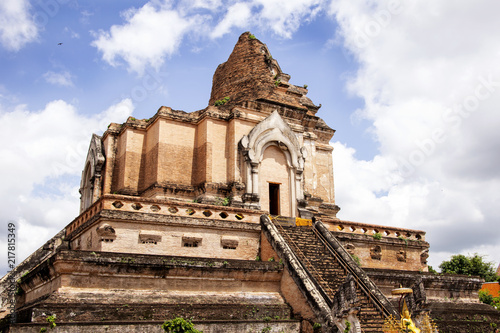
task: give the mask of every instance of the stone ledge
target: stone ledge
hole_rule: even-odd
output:
[[[178,317],[189,318],[193,320],[203,321],[207,319],[220,321],[229,320],[263,320],[279,318],[287,320],[291,318],[291,308],[284,303],[276,304],[261,304],[249,302],[226,304],[219,304],[216,296],[212,302],[201,304],[191,304],[185,301],[174,304],[141,304],[128,302],[119,304],[97,302],[88,304],[76,303],[50,303],[46,302],[32,306],[18,314],[18,318],[27,322],[45,323],[46,314],[56,314],[58,323],[87,322],[105,322],[139,323],[144,321],[161,320]]]
[[[375,245],[380,244],[391,245],[404,246],[410,248],[429,248],[429,243],[425,241],[420,240],[404,239],[388,237],[383,237],[380,239],[376,239],[371,235],[366,234],[350,233],[339,231],[331,231],[333,235],[343,242],[353,241],[354,240],[359,241],[365,243],[369,245]]]
[[[230,333],[253,332],[262,332],[266,327],[270,327],[275,332],[300,332],[301,324],[299,320],[273,320],[269,322],[250,320],[228,320],[214,321],[209,320],[205,321],[193,321],[196,328],[206,333],[217,333],[221,332]],[[121,333],[125,332],[146,333],[160,333],[165,331],[160,327],[164,321],[146,321],[142,322],[130,322],[126,323],[120,322],[100,322],[66,323],[57,323],[56,327],[49,332],[53,333],[80,333],[84,332],[103,333]],[[9,332],[14,333],[39,333],[41,327],[47,327],[47,324],[15,324],[11,326]]]
[[[53,266],[57,261],[74,262],[79,262],[91,265],[107,265],[122,266],[135,271],[140,268],[145,269],[163,268],[167,269],[178,268],[210,270],[237,270],[271,272],[281,272],[283,269],[283,265],[276,262],[268,262],[232,259],[224,259],[193,257],[172,256],[106,252],[97,252],[74,250],[59,250],[36,267],[20,279],[21,285],[27,283],[37,275],[41,275],[49,278],[48,274],[53,274],[54,270],[49,270],[49,266]]]
[[[427,308],[430,312],[431,316],[438,326],[440,333],[461,333],[484,332],[492,332],[494,331],[490,324],[493,323],[500,327],[500,311],[499,311],[488,305],[481,303],[472,304],[468,303],[432,302],[427,305]]]
[[[79,231],[81,226],[88,225],[88,221],[95,222],[95,216],[102,215],[102,211],[128,213],[127,218],[137,220],[136,216],[140,216],[141,220],[158,221],[162,219],[165,221],[167,217],[183,218],[187,218],[191,221],[200,220],[219,222],[230,222],[237,225],[250,224],[258,225],[260,215],[265,212],[228,206],[221,206],[205,204],[192,203],[174,200],[162,199],[156,199],[118,195],[105,195],[83,212],[70,223],[66,227],[66,236],[69,238]],[[105,213],[112,215],[115,213]]]
[[[479,304],[478,291],[481,287],[483,280],[479,277],[471,277],[463,275],[449,274],[436,274],[424,272],[381,269],[365,268],[366,273],[374,280],[388,298],[394,299],[390,292],[392,288],[405,287],[411,287],[417,280],[422,279],[427,295],[428,302],[437,301],[450,304],[454,303]]]
[[[323,217],[320,219],[328,228],[331,232],[337,232],[367,235],[371,236],[376,233],[380,233],[383,237],[396,238],[419,241],[425,241],[425,231],[419,230],[386,226],[363,223],[343,220],[333,218]]]

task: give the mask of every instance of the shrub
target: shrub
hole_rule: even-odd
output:
[[[496,273],[492,262],[488,262],[483,259],[485,258],[477,253],[471,256],[460,255],[456,255],[452,256],[450,260],[442,262],[439,267],[442,273],[460,274],[469,275],[476,275],[482,277],[487,282],[497,281],[499,277]]]
[[[188,320],[186,320],[182,318],[176,318],[163,322],[162,327],[165,332],[178,333],[203,333],[203,332],[196,329],[194,327],[193,323]]]
[[[500,310],[500,296],[498,297],[493,297],[489,291],[486,290],[482,291],[483,290],[479,291],[479,299],[481,302],[492,306],[498,310]]]

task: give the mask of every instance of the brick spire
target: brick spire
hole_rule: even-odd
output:
[[[248,101],[265,100],[269,102],[288,106],[294,109],[300,109],[305,112],[310,111],[313,115],[319,109],[307,96],[307,88],[289,84],[290,75],[283,73],[278,63],[271,55],[266,45],[246,31],[240,37],[227,61],[218,66],[213,77],[212,90],[209,105],[214,105],[217,101],[229,98],[227,105],[236,105]]]
[[[244,32],[240,37],[227,61],[218,66],[213,77],[212,89],[209,104],[213,105],[216,101],[230,96],[231,101],[254,100],[269,95],[274,87],[274,78],[277,73],[281,71],[276,61],[273,60],[265,44],[261,42],[248,32]]]

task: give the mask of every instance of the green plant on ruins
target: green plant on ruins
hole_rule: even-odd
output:
[[[49,324],[49,327],[52,329],[56,327],[57,326],[55,320],[56,320],[56,316],[55,315],[51,315],[46,318],[46,319]]]
[[[56,327],[56,316],[54,315],[50,315],[48,316],[47,316],[46,320],[49,325],[49,328],[52,329]],[[40,333],[47,332],[47,328],[46,327],[42,327],[41,329],[40,327]]]
[[[230,97],[228,96],[227,96],[222,99],[218,100],[215,101],[214,105],[217,106],[223,105],[228,102],[230,101]]]
[[[176,333],[204,333],[194,328],[194,326],[192,322],[179,317],[177,318],[165,321],[161,326],[165,332]]]
[[[222,198],[218,197],[215,200],[214,205],[221,206],[229,206],[231,201],[231,198],[229,197]]]
[[[382,234],[379,232],[376,233],[371,236],[376,240],[380,240],[382,238]]]
[[[408,241],[405,237],[401,236],[398,236],[398,239],[403,240],[405,242],[405,246],[408,246]]]
[[[358,266],[361,266],[361,262],[359,257],[357,255],[353,254],[351,256]]]
[[[345,322],[345,326],[344,333],[349,333],[351,329],[351,324],[350,322],[346,320]]]

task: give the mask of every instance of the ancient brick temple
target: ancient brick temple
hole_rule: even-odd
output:
[[[477,295],[482,279],[462,276],[437,276],[427,272],[428,245],[423,231],[345,221],[336,218],[339,207],[335,204],[331,139],[335,132],[316,115],[319,107],[308,98],[306,88],[292,84],[264,44],[248,33],[243,33],[227,61],[216,68],[209,105],[205,109],[193,112],[177,111],[163,105],[151,118],[141,120],[130,117],[124,124],[111,124],[102,136],[93,135],[82,175],[80,215],[1,281],[5,289],[8,278],[19,280],[16,300],[16,323],[4,322],[11,332],[38,332],[47,325],[47,316],[55,316],[57,325],[53,332],[161,332],[160,323],[178,316],[190,319],[205,332],[343,332],[348,325],[352,332],[381,332],[385,320],[391,316],[399,319],[399,297],[391,296],[391,290],[400,287],[412,288],[413,292],[406,300],[418,326],[428,314],[435,319],[441,332],[487,332],[491,323],[500,323],[499,317],[491,307],[479,303]],[[5,317],[7,300],[4,292],[2,302]],[[469,319],[476,319],[472,331]]]

